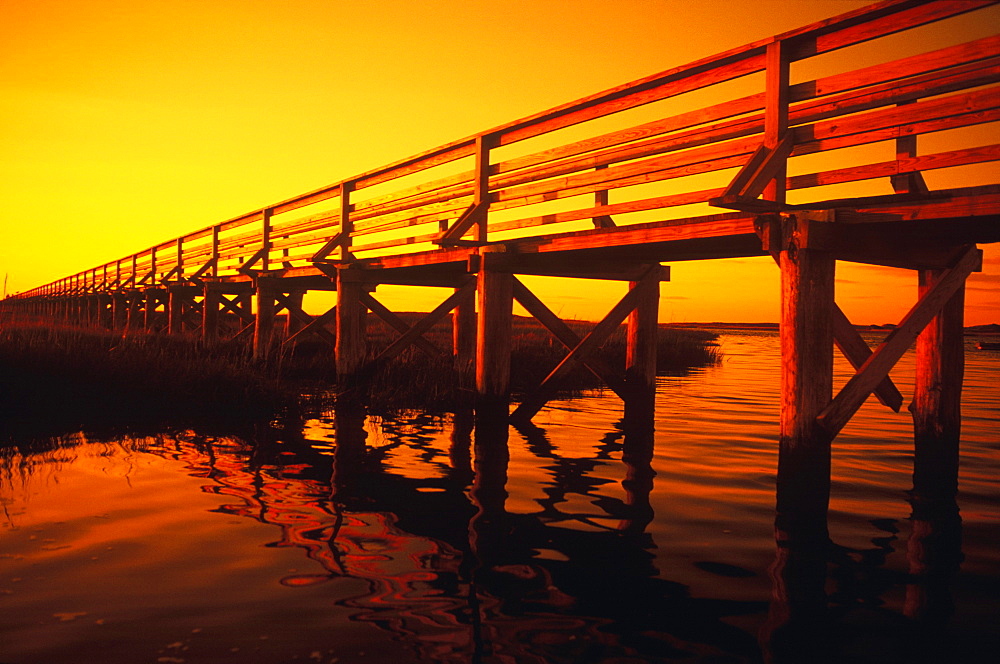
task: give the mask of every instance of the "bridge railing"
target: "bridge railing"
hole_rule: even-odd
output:
[[[849,52],[906,32],[905,44],[920,46],[927,38],[921,27],[997,4],[997,0],[968,1],[889,0],[624,85],[490,130],[197,231],[19,295],[25,297],[119,290],[410,252],[485,243],[552,232],[599,229],[672,218],[684,220],[725,210],[777,209],[786,204],[821,204],[831,185],[877,180],[891,192],[926,193],[921,172],[999,160],[1000,148],[985,130],[955,149],[918,155],[914,136],[1000,121],[1000,34],[944,46],[867,66],[851,67],[852,58],[870,58],[877,48],[850,57]],[[845,148],[862,148],[850,162],[833,155],[819,171],[797,163],[816,153],[842,155]],[[809,79],[810,65],[822,72],[834,51],[842,52],[848,69]]]

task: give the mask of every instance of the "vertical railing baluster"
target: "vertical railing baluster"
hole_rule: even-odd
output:
[[[772,151],[776,149],[788,130],[789,76],[789,60],[787,47],[783,41],[777,39],[766,46],[765,123],[764,146]],[[782,165],[773,178],[766,186],[762,198],[784,204],[786,197],[786,187],[787,165]]]

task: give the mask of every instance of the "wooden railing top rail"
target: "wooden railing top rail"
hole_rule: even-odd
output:
[[[1000,160],[999,145],[980,145],[927,155],[899,155],[892,161],[871,161],[816,173],[783,175],[788,158],[1000,120],[1000,36],[992,36],[809,81],[789,83],[789,64],[994,5],[1000,0],[888,0],[678,67],[514,121],[227,220],[23,293],[19,297],[90,292],[342,260],[388,251],[407,252],[419,247],[478,245],[544,225],[586,223],[613,231],[614,215],[632,215],[695,204],[739,207],[763,195],[777,205],[785,202],[783,192],[873,178],[904,176],[926,170]],[[740,82],[763,71],[765,83],[750,95],[726,94],[722,101],[615,129],[567,139],[519,155],[506,147],[689,93]],[[730,185],[633,193],[642,189],[713,173],[723,175]],[[305,217],[291,218],[289,212],[311,208]],[[339,209],[319,206],[339,198]],[[741,169],[734,177],[724,175],[726,169]],[[608,199],[613,189],[620,200]]]

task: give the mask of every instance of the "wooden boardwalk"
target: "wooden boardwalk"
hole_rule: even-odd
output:
[[[384,361],[413,343],[429,353],[452,353],[461,379],[476,387],[480,412],[508,413],[512,307],[515,299],[568,347],[566,358],[512,413],[514,418],[530,418],[554,392],[565,369],[583,362],[636,410],[650,409],[655,381],[655,334],[660,283],[670,278],[664,262],[771,255],[781,268],[783,369],[778,507],[793,531],[824,522],[828,497],[830,442],[870,394],[897,411],[903,400],[887,372],[916,339],[919,359],[914,411],[918,454],[951,473],[957,461],[961,380],[964,281],[982,262],[977,243],[1000,242],[1000,181],[971,187],[930,190],[924,172],[998,161],[996,122],[1000,119],[1000,34],[811,79],[791,78],[828,53],[853,50],[890,35],[909,35],[915,52],[925,41],[920,28],[988,7],[997,1],[888,0],[542,112],[196,231],[10,298],[5,310],[117,329],[252,338],[257,354],[311,336],[330,342],[340,378],[348,382],[365,371],[365,317],[369,311],[398,330],[400,336],[377,361]],[[837,260],[913,269],[919,282],[919,299],[884,344],[870,350],[834,302],[834,273]],[[582,340],[518,279],[519,274],[627,281],[630,290]],[[376,288],[389,283],[445,288],[441,304],[411,327],[377,301]],[[627,319],[629,356],[623,369],[606,366],[593,352]],[[835,344],[858,372],[834,397],[831,371]],[[336,291],[337,306],[319,316],[306,314],[302,297],[313,290]],[[454,347],[439,350],[421,335],[451,313]],[[845,198],[830,185],[882,182],[885,194]],[[918,137],[933,133],[938,147],[963,127],[952,148],[923,154]]]

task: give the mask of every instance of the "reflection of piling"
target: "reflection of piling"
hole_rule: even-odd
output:
[[[470,522],[470,539],[472,551],[483,561],[483,557],[494,558],[503,548],[506,530],[506,518],[505,504],[507,496],[506,487],[509,458],[508,440],[509,430],[507,423],[484,424],[481,420],[475,428],[475,454],[474,469],[475,475],[470,496],[477,513]]]
[[[364,427],[366,416],[364,408],[359,404],[344,402],[336,403],[334,410],[334,424],[336,444],[331,482],[333,496],[340,494],[350,495],[351,480],[360,472],[365,455],[367,434]]]
[[[480,578],[492,567],[504,558],[509,531],[505,502],[507,497],[506,486],[509,457],[508,439],[509,427],[505,419],[489,424],[478,418],[475,430],[475,445],[474,478],[469,497],[477,513],[469,521],[469,542],[472,561],[469,596],[470,608],[472,615],[472,634],[475,661],[480,661],[482,656],[490,654],[489,641],[483,630],[483,616],[479,601],[478,589]]]
[[[452,426],[451,443],[449,449],[449,458],[453,476],[455,480],[463,485],[470,483],[474,478],[471,453],[472,435],[474,424],[474,413],[469,409],[463,409],[456,412],[453,417]]]
[[[772,583],[772,596],[767,620],[761,629],[760,640],[765,660],[774,664],[808,662],[831,662],[827,609],[827,596],[825,590],[827,555],[827,547],[790,546],[779,541],[774,562],[769,570]]]
[[[962,560],[961,543],[962,524],[957,505],[953,499],[938,502],[913,499],[912,529],[907,548],[910,577],[907,587],[904,611],[907,617],[917,622],[926,638],[933,635],[940,636],[953,611],[950,583],[958,571]]]
[[[626,478],[621,482],[626,495],[627,516],[619,523],[619,530],[632,534],[638,534],[644,532],[647,525],[653,521],[655,515],[650,500],[655,474],[652,465],[654,450],[654,433],[651,408],[637,415],[632,413],[633,420],[629,420],[630,406],[626,404],[625,435],[623,443],[622,460],[626,467]]]

